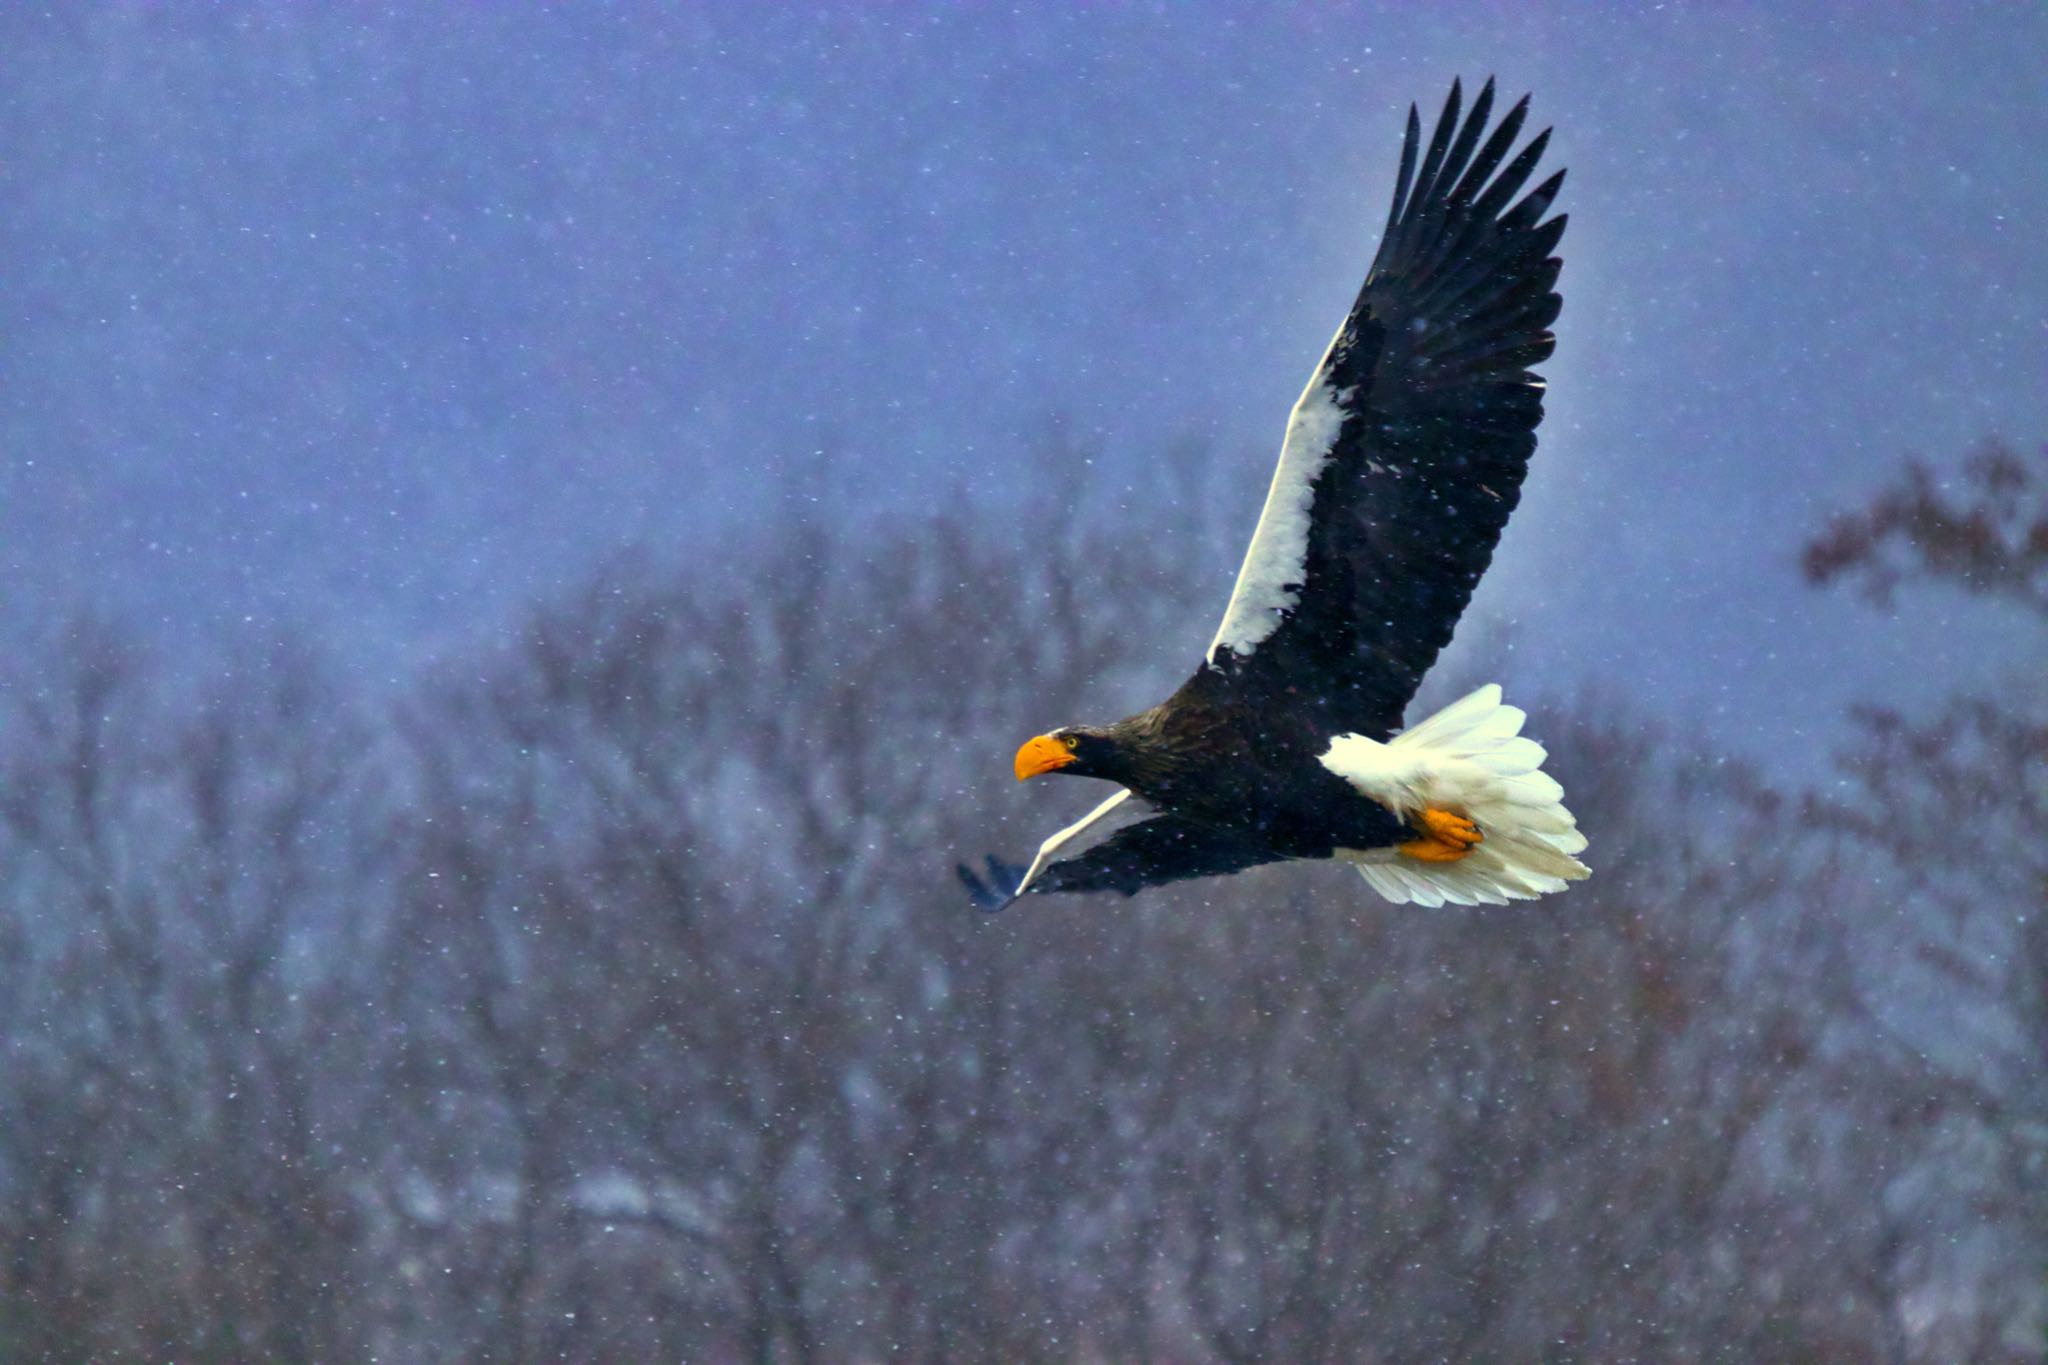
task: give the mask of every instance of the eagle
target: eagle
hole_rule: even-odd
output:
[[[1014,756],[1017,780],[1052,774],[1108,780],[1118,790],[1080,820],[1049,837],[1022,871],[991,856],[985,874],[956,871],[982,907],[998,910],[1029,894],[1135,891],[1296,858],[1350,862],[1373,890],[1394,903],[1501,904],[1557,891],[1589,872],[1577,856],[1587,845],[1518,709],[1489,684],[1403,731],[1404,710],[1453,632],[1516,504],[1542,416],[1543,380],[1529,369],[1553,353],[1564,214],[1546,217],[1565,177],[1560,170],[1523,195],[1551,137],[1547,128],[1509,158],[1529,111],[1526,95],[1489,131],[1495,84],[1490,78],[1461,121],[1462,89],[1455,80],[1425,150],[1416,108],[1410,105],[1387,225],[1360,292],[1292,411],[1270,489],[1221,623],[1194,675],[1164,702],[1107,726],[1071,725],[1028,739]],[[1145,815],[1078,853],[1079,836],[1121,810]]]

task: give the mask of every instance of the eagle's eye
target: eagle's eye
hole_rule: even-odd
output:
[[[1063,734],[1058,737],[1067,750],[1071,752],[1076,751],[1078,747],[1078,736],[1070,734]]]

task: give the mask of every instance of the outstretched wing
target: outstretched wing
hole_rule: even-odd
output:
[[[1144,888],[1178,881],[1233,873],[1282,859],[1283,855],[1245,838],[1168,815],[1158,815],[1121,829],[1114,836],[1080,854],[1044,864],[1034,877],[1018,878],[1020,870],[991,858],[986,879],[962,865],[955,870],[975,900],[987,910],[1001,910],[1025,894],[1114,891],[1129,896]],[[1015,884],[1015,892],[1000,889]]]
[[[1514,204],[1548,143],[1547,129],[1501,168],[1527,114],[1526,96],[1480,145],[1494,100],[1490,79],[1460,127],[1461,90],[1455,83],[1418,168],[1419,121],[1411,106],[1388,228],[1357,300],[1293,411],[1273,484],[1199,683],[1298,713],[1321,735],[1353,731],[1381,738],[1394,729],[1425,672],[1448,641],[1516,503],[1542,411],[1542,382],[1528,369],[1552,353],[1560,262],[1550,255],[1565,227],[1564,215],[1542,221],[1564,177],[1561,171]]]

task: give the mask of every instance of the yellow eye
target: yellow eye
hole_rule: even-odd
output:
[[[1065,748],[1071,752],[1077,750],[1078,740],[1076,736],[1061,736],[1060,739]]]

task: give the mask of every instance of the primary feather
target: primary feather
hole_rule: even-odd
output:
[[[1559,262],[1550,257],[1567,219],[1543,219],[1564,178],[1560,171],[1515,203],[1548,142],[1546,129],[1495,176],[1527,113],[1525,97],[1474,152],[1494,101],[1490,80],[1460,129],[1456,84],[1410,188],[1420,124],[1411,106],[1388,228],[1361,291],[1294,408],[1274,482],[1207,663],[1248,693],[1267,695],[1312,676],[1321,685],[1313,708],[1331,728],[1385,736],[1399,726],[1403,710],[1455,628],[1516,504],[1542,412],[1542,381],[1527,368],[1552,353]]]

